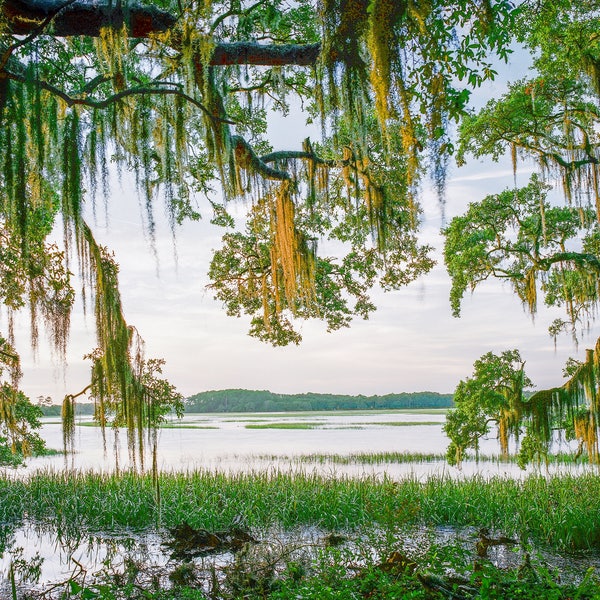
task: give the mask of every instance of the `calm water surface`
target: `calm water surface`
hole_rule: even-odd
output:
[[[409,475],[424,478],[431,475],[462,476],[480,475],[521,477],[531,471],[522,471],[516,465],[493,462],[465,463],[461,471],[449,466],[443,461],[365,465],[356,463],[345,465],[324,461],[306,461],[306,455],[323,454],[347,455],[356,454],[406,452],[444,455],[449,441],[441,429],[445,419],[444,413],[389,413],[327,414],[312,413],[189,415],[172,423],[176,427],[162,429],[159,434],[158,465],[163,471],[184,471],[200,469],[216,470],[228,472],[276,470],[296,470],[353,476],[386,475],[395,478]],[[125,431],[107,431],[105,453],[100,428],[81,425],[76,428],[75,453],[67,457],[59,456],[30,459],[26,468],[19,471],[24,474],[47,469],[59,470],[68,468],[110,471],[116,468],[114,448],[119,448],[119,468],[131,467],[128,460]],[[49,448],[62,449],[62,429],[56,419],[47,419],[40,432]],[[482,443],[482,454],[498,454],[497,442],[493,435]],[[267,426],[272,424],[311,427],[291,429],[250,428],[254,426]]]
[[[471,475],[521,477],[533,471],[522,471],[515,465],[492,462],[466,463],[461,471],[449,466],[443,461],[363,465],[356,462],[343,465],[325,461],[305,461],[307,455],[324,454],[346,455],[356,454],[406,452],[443,455],[449,442],[441,429],[446,416],[442,413],[429,414],[389,412],[391,413],[315,414],[190,415],[171,424],[184,426],[160,430],[158,447],[159,467],[163,471],[216,470],[227,472],[286,471],[316,472],[326,475],[412,477],[424,479],[432,475],[467,477]],[[67,544],[57,541],[56,532],[41,528],[34,523],[24,523],[12,532],[5,552],[0,552],[0,597],[11,561],[21,558],[27,561],[41,559],[41,584],[67,580],[75,565],[82,564],[91,572],[100,568],[107,559],[123,561],[126,557],[160,567],[169,560],[161,548],[161,538],[154,532],[130,534],[114,532],[99,534],[82,533],[82,537]],[[31,459],[25,469],[5,470],[13,476],[25,476],[40,470],[72,468],[108,472],[116,469],[114,446],[120,448],[119,468],[129,468],[125,431],[107,431],[105,452],[100,428],[84,425],[89,419],[76,428],[75,454]],[[49,448],[62,449],[62,429],[56,419],[47,419],[40,431]],[[248,425],[287,424],[315,427],[302,429],[252,429]],[[497,442],[493,435],[482,443],[482,454],[498,454]]]

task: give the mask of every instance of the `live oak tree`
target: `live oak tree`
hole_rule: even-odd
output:
[[[558,206],[550,204],[547,197],[550,187],[534,174],[528,186],[518,189],[507,189],[501,193],[488,196],[481,201],[472,203],[464,215],[454,218],[445,229],[445,261],[452,280],[451,303],[454,314],[459,316],[461,300],[467,288],[473,289],[488,278],[493,277],[509,281],[520,299],[533,314],[536,310],[540,290],[547,305],[564,306],[571,322],[575,324],[593,316],[598,302],[598,284],[600,276],[600,263],[598,223],[593,208],[582,206]],[[580,241],[579,248],[573,249],[573,240]]]
[[[533,383],[525,373],[525,363],[518,350],[507,350],[498,355],[488,352],[474,363],[473,375],[459,382],[454,394],[455,408],[448,412],[444,430],[450,440],[446,457],[450,464],[460,466],[469,449],[475,451],[477,458],[481,439],[489,435],[494,425],[502,457],[508,460],[511,440],[516,451],[518,464],[524,469],[531,461],[540,464],[548,460],[553,444],[560,439],[578,443],[574,458],[578,458],[585,452],[590,463],[600,463],[597,411],[597,401],[600,384],[599,375],[600,341],[594,350],[588,350],[585,361],[570,360],[565,368],[567,383],[559,387],[532,393]]]
[[[465,162],[467,155],[497,158],[510,152],[515,173],[521,160],[534,161],[540,167],[527,186],[517,189],[513,187],[470,204],[467,212],[451,221],[445,229],[445,261],[452,280],[451,301],[453,311],[458,317],[462,297],[467,289],[474,290],[485,280],[494,277],[510,282],[521,301],[534,315],[540,295],[547,305],[564,307],[566,319],[557,319],[549,329],[554,337],[567,328],[576,337],[579,328],[587,328],[596,316],[600,298],[600,49],[598,6],[596,2],[530,2],[523,3],[516,23],[516,39],[530,50],[534,59],[532,77],[511,84],[506,94],[489,102],[483,109],[464,118],[461,124],[457,154],[458,162]],[[563,386],[537,393],[519,405],[514,415],[514,432],[523,426],[529,433],[522,445],[521,460],[542,455],[548,451],[552,428],[563,429],[580,442],[580,450],[587,449],[590,459],[598,463],[600,371],[600,340],[581,363],[572,361],[565,371],[568,380]],[[457,445],[457,457],[460,461],[460,449]]]
[[[426,165],[441,191],[451,143],[448,125],[465,111],[471,89],[495,75],[490,63],[493,53],[505,58],[514,18],[509,0],[406,1],[376,0],[219,1],[91,2],[84,0],[2,0],[0,7],[0,145],[3,149],[0,185],[2,249],[11,259],[3,266],[0,288],[8,316],[24,307],[30,308],[34,345],[41,317],[58,352],[64,352],[74,296],[71,269],[78,267],[94,306],[98,347],[92,354],[91,392],[100,422],[110,412],[130,428],[130,449],[135,445],[136,430],[148,423],[150,397],[138,335],[123,316],[117,282],[118,267],[110,251],[97,243],[87,219],[100,197],[109,205],[111,172],[132,172],[146,209],[148,232],[154,236],[153,204],[157,197],[163,197],[172,226],[199,216],[195,200],[219,181],[224,202],[211,197],[216,224],[234,225],[226,204],[237,198],[247,199],[248,213],[244,226],[226,233],[210,267],[214,291],[230,314],[250,314],[252,334],[278,345],[300,341],[293,321],[302,318],[324,318],[330,330],[348,325],[353,315],[366,317],[373,307],[367,292],[375,283],[389,289],[404,285],[432,267],[427,249],[415,239],[419,218],[417,189]],[[291,104],[302,106],[309,120],[321,120],[323,139],[291,142],[288,149],[274,151],[265,135],[268,110],[287,114]],[[347,249],[340,258],[319,254],[318,242],[326,238]],[[47,241],[58,226],[64,231],[61,249]],[[74,394],[65,400],[65,418],[72,424]],[[175,397],[166,392],[161,401],[171,404]]]
[[[453,465],[460,465],[467,450],[472,449],[477,453],[479,449],[480,440],[490,432],[490,427],[493,423],[498,429],[498,435],[502,456],[507,458],[509,453],[509,443],[512,437],[518,438],[521,431],[522,422],[528,406],[524,397],[524,391],[533,385],[524,372],[524,363],[518,350],[504,351],[500,356],[489,352],[475,362],[473,376],[461,381],[456,388],[454,395],[455,409],[449,412],[443,429],[451,441],[447,453],[448,462]]]

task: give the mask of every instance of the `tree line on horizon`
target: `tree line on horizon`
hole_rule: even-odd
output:
[[[191,396],[184,400],[184,409],[186,413],[241,412],[279,412],[302,411],[377,409],[407,409],[450,408],[454,407],[453,394],[426,391],[420,392],[407,392],[368,396],[360,395],[326,394],[312,392],[297,394],[279,394],[264,390],[227,389],[202,392]],[[40,406],[44,417],[61,416],[61,406],[53,404]],[[82,416],[94,414],[94,403],[79,403],[76,407],[76,414]]]
[[[442,394],[434,392],[418,392],[368,396],[360,395],[325,394],[311,392],[299,394],[279,394],[264,390],[262,391],[239,389],[222,390],[201,392],[190,397],[185,401],[186,412],[271,412],[333,410],[378,409],[427,408],[448,408],[453,406],[452,394]]]

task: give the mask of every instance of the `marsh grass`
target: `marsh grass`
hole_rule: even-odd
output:
[[[250,528],[266,529],[275,525],[287,530],[302,526],[317,526],[330,531],[355,530],[380,526],[416,526],[490,527],[521,539],[530,539],[557,549],[586,549],[600,545],[599,477],[592,475],[531,476],[521,481],[502,478],[483,479],[479,477],[457,480],[434,476],[422,482],[412,478],[394,481],[388,479],[327,477],[312,473],[285,473],[275,470],[234,475],[205,471],[159,474],[160,506],[157,501],[152,477],[133,473],[105,474],[90,472],[50,472],[34,474],[26,480],[0,476],[0,523],[17,523],[26,518],[41,522],[51,522],[64,531],[82,527],[97,531],[108,531],[121,527],[139,529],[160,526],[170,527],[182,522],[211,530],[221,529],[241,518]]]
[[[436,462],[446,462],[446,454],[438,453],[394,452],[375,452],[373,453],[352,453],[348,454],[316,453],[293,455],[256,455],[256,458],[266,460],[285,460],[298,463],[329,464],[350,465],[371,464],[402,464]],[[546,464],[572,466],[589,464],[588,456],[582,456],[576,459],[573,454],[561,453],[554,455],[549,455],[546,462],[539,463],[538,467],[543,468]],[[517,464],[517,457],[512,455],[505,457],[498,455],[478,455],[466,454],[464,460],[480,463],[511,464]]]
[[[182,423],[173,422],[171,423],[164,423],[160,425],[160,429],[191,429],[212,430],[221,429],[217,426],[211,425],[200,425],[196,424]]]
[[[323,428],[323,423],[301,422],[273,422],[271,423],[247,423],[245,426],[246,429],[257,429],[261,430],[268,429],[282,429],[305,430],[319,429]]]
[[[340,454],[317,453],[294,455],[258,455],[257,458],[268,460],[286,460],[291,462],[317,464],[359,465],[364,464],[374,465],[379,464],[403,464],[446,461],[445,454],[427,453],[403,452],[380,452],[378,453],[362,453]]]
[[[394,421],[388,422],[384,421],[382,422],[367,422],[362,424],[365,425],[388,426],[396,427],[411,426],[431,426],[435,425],[440,426],[444,423],[440,421]]]
[[[201,425],[193,423],[185,422],[180,422],[175,421],[171,422],[167,422],[159,424],[159,429],[214,429],[221,429],[217,426],[211,425]],[[100,424],[94,421],[84,421],[75,424],[78,426],[83,427],[100,428]]]
[[[292,429],[305,430],[318,429],[335,430],[366,429],[374,426],[378,426],[400,427],[404,426],[435,425],[441,426],[442,422],[432,421],[414,421],[374,422],[368,422],[344,425],[337,425],[327,424],[323,422],[288,422],[283,421],[279,422],[256,423],[254,422],[244,425],[248,429]]]

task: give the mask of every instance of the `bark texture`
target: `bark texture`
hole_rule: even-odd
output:
[[[58,37],[79,36],[98,36],[102,27],[126,23],[131,37],[146,37],[151,33],[157,33],[165,31],[172,27],[177,21],[176,17],[153,6],[132,4],[123,8],[118,2],[112,5],[81,1],[69,2],[58,0],[4,0],[2,7],[4,15],[8,22],[12,33],[22,35],[33,33],[40,23],[49,16],[56,15],[52,23],[52,33]]]
[[[113,4],[89,2],[84,0],[67,1],[61,0],[3,0],[1,9],[8,23],[10,33],[21,35],[33,34],[43,21],[54,15],[50,32],[57,37],[80,36],[98,36],[102,27],[111,26],[120,26],[125,23],[131,37],[144,38],[153,33],[160,33],[175,27],[178,18],[170,13],[149,5],[133,4],[123,7],[117,2]],[[211,63],[216,66],[243,64],[273,66],[289,65],[308,66],[316,63],[321,48],[321,44],[261,44],[250,42],[216,44]]]

